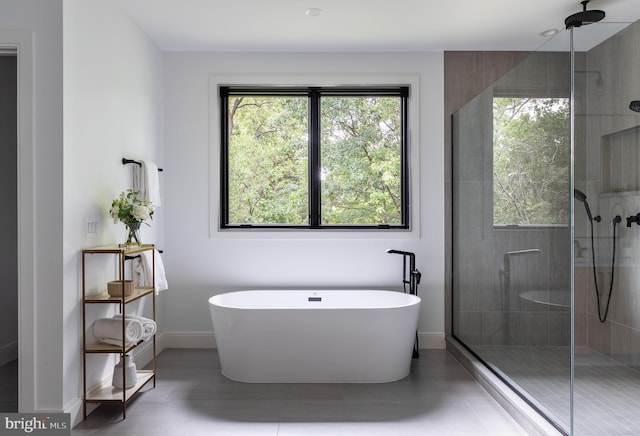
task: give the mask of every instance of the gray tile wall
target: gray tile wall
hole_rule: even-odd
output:
[[[451,222],[451,196],[452,192],[451,175],[452,155],[451,118],[453,114],[491,84],[506,73],[527,56],[528,52],[484,52],[463,51],[459,52],[444,52],[444,113],[445,139],[444,143],[445,157],[445,240],[445,334],[450,337],[452,333],[452,297],[451,293],[452,275],[451,261],[452,257]]]

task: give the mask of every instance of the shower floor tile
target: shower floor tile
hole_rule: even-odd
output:
[[[631,435],[640,435],[640,371],[621,364],[600,353],[581,347],[576,352],[574,403],[574,436]],[[490,362],[530,395],[529,399],[548,415],[565,427],[569,428],[570,410],[570,348],[564,347],[513,346],[477,346],[474,351],[486,362]]]

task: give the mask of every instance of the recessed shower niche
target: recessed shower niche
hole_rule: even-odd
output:
[[[640,157],[640,125],[603,136],[601,140],[601,171],[602,193],[623,193],[636,194],[640,195],[640,173],[638,170],[638,164]]]

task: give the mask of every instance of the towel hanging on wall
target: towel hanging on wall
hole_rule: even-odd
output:
[[[133,279],[136,285],[143,287],[153,285],[152,278],[152,264],[151,251],[148,250],[140,253],[140,257],[136,257],[133,261],[132,269]],[[155,289],[156,295],[161,291],[168,289],[168,285],[163,262],[159,252],[155,250]]]
[[[161,206],[159,179],[157,166],[154,162],[141,160],[139,165],[135,165],[133,169],[133,190],[140,192],[141,199],[148,200],[152,206]]]

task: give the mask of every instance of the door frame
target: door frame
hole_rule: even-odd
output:
[[[10,30],[0,29],[0,51],[15,51],[17,59],[17,191],[18,239],[18,310],[19,314],[18,333],[18,412],[35,411],[35,347],[34,292],[35,280],[34,247],[35,243],[34,196],[33,94],[33,32],[29,30]]]

